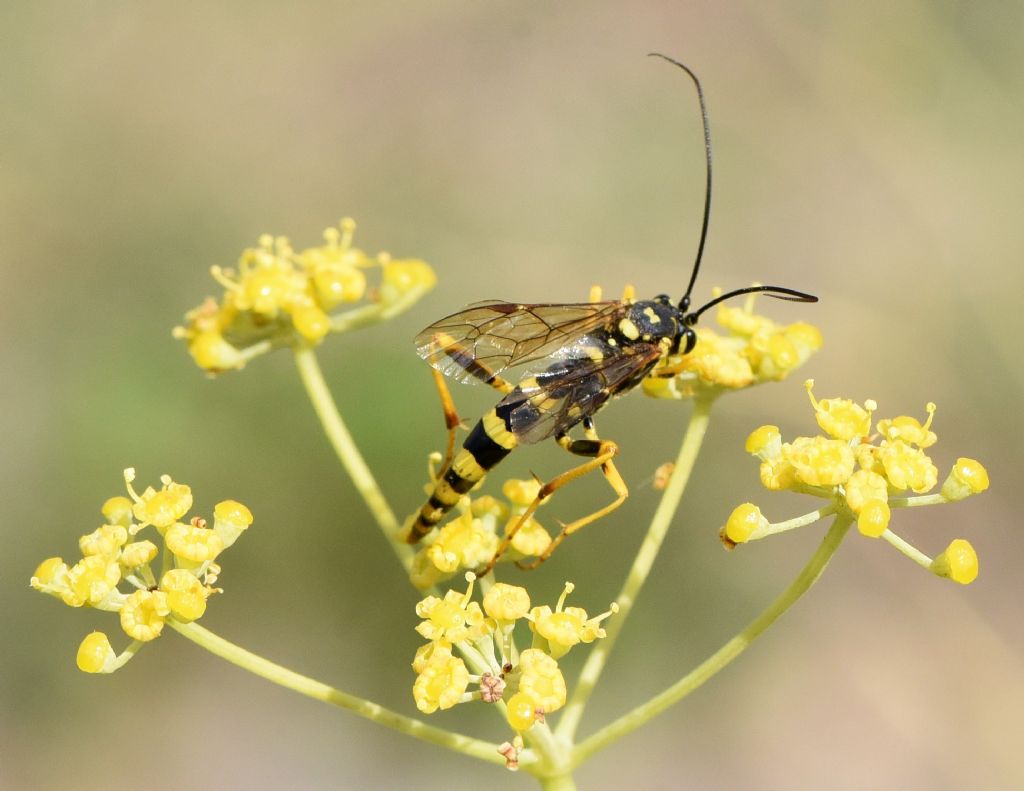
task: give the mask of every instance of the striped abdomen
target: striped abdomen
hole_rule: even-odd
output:
[[[487,414],[475,425],[449,467],[436,483],[433,491],[404,536],[408,544],[416,543],[435,527],[456,504],[462,496],[470,491],[486,474],[512,451],[518,444],[507,423],[508,412],[503,403]]]

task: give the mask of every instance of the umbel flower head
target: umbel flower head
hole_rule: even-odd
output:
[[[88,673],[110,673],[124,665],[143,644],[159,637],[169,617],[187,623],[203,616],[209,595],[220,590],[213,587],[221,570],[214,560],[254,521],[248,508],[234,500],[222,501],[215,508],[212,528],[201,516],[182,522],[192,505],[191,488],[162,475],[160,490],[148,487],[140,494],[133,489],[134,470],[129,468],[124,474],[128,496],[109,497],[100,510],[107,522],[78,540],[83,557],[70,565],[58,556],[42,561],[30,581],[31,586],[76,608],[85,606],[118,613],[122,631],[136,642],[118,656],[103,632],[91,632],[83,641],[77,654],[78,667]],[[139,532],[151,525],[163,545],[163,561],[159,575],[151,565],[162,549],[152,540],[135,540]]]
[[[174,329],[175,337],[185,340],[196,364],[211,374],[243,367],[249,360],[278,346],[313,345],[320,343],[328,333],[345,331],[386,319],[406,310],[435,285],[436,276],[430,266],[418,259],[393,260],[386,252],[372,257],[351,245],[356,223],[346,217],[337,228],[326,229],[323,245],[296,252],[286,237],[261,236],[257,247],[244,250],[235,269],[211,268],[212,277],[225,289],[220,299],[209,298],[185,315],[185,325]],[[341,313],[338,308],[364,303]],[[371,285],[367,273],[374,273],[376,285]]]
[[[741,306],[721,304],[717,309],[716,322],[727,331],[722,334],[704,326],[698,330],[696,346],[687,354],[672,356],[643,381],[642,386],[647,395],[660,398],[683,399],[705,394],[712,395],[785,378],[823,345],[820,330],[804,321],[783,326],[752,311],[757,294],[749,294]],[[716,288],[714,295],[722,293]]]
[[[484,595],[482,605],[473,600],[475,575],[466,573],[466,591],[449,590],[443,597],[427,596],[417,606],[417,615],[422,619],[416,630],[430,641],[418,650],[411,666],[417,674],[412,693],[418,709],[426,714],[478,699],[486,703],[506,702],[506,719],[517,734],[523,734],[566,703],[567,687],[557,661],[578,643],[588,643],[606,636],[599,624],[618,610],[614,603],[608,611],[591,619],[583,609],[563,606],[574,585],[567,583],[554,609],[546,605],[531,608],[531,598],[526,588],[502,583],[492,584]],[[525,621],[533,640],[529,648],[518,650],[514,638],[516,625]],[[486,664],[471,674],[463,658],[455,655],[456,651]],[[509,756],[510,768],[514,768],[514,759]]]
[[[855,522],[861,535],[883,539],[937,575],[965,584],[977,577],[978,563],[974,550],[965,539],[956,539],[937,558],[930,558],[890,530],[892,508],[955,502],[985,491],[989,485],[988,473],[980,463],[970,458],[959,458],[937,494],[929,494],[938,483],[938,469],[925,451],[938,440],[931,427],[936,410],[935,403],[926,404],[924,421],[907,415],[877,421],[875,435],[870,432],[876,405],[871,399],[859,404],[846,398],[815,399],[812,379],[804,382],[817,423],[825,434],[784,442],[777,426],[763,425],[748,436],[745,449],[760,460],[760,482],[770,491],[787,490],[824,498],[828,504],[809,514],[773,525],[754,504],[744,503],[733,510],[720,535],[728,548],[812,523],[822,517],[834,513]]]

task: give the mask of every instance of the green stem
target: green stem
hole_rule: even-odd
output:
[[[840,512],[836,517],[825,537],[812,557],[785,591],[741,632],[728,641],[716,652],[669,688],[594,734],[579,744],[574,753],[574,765],[578,765],[600,750],[649,721],[655,716],[688,695],[724,668],[737,657],[763,632],[804,594],[809,590],[822,573],[844,538],[852,523],[850,515]]]
[[[571,744],[578,727],[586,704],[596,685],[614,645],[656,558],[681,499],[704,438],[709,420],[713,397],[697,399],[672,473],[628,576],[616,600],[620,611],[608,621],[607,636],[595,644],[584,665],[572,698],[565,708],[556,729],[557,737]]]
[[[411,568],[413,552],[410,547],[396,540],[400,526],[341,417],[336,404],[327,386],[313,349],[303,346],[294,348],[295,360],[303,383],[316,412],[339,460],[407,571]]]
[[[910,507],[941,504],[949,502],[945,497],[940,494],[905,497],[895,497],[888,500],[889,507]]]
[[[897,535],[887,529],[882,533],[881,538],[885,540],[903,554],[926,569],[931,569],[932,559]]]
[[[181,635],[223,659],[276,684],[309,697],[353,712],[369,720],[422,740],[495,764],[503,765],[504,761],[492,743],[461,735],[428,725],[302,675],[256,655],[194,623],[183,623],[169,618],[166,623]]]
[[[545,777],[539,777],[543,791],[574,791],[577,787],[571,774],[560,774],[555,776]]]
[[[806,526],[836,512],[835,504],[829,504],[809,513],[778,523],[770,523],[767,529],[755,533],[751,540],[763,538]]]

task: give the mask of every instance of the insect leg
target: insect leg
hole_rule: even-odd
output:
[[[532,569],[544,562],[568,535],[613,511],[621,505],[628,495],[628,489],[612,461],[619,451],[618,445],[612,441],[600,439],[593,427],[593,423],[588,418],[585,422],[585,439],[573,440],[565,434],[556,435],[556,440],[566,451],[578,456],[588,457],[588,461],[555,477],[542,485],[535,499],[521,516],[507,531],[490,562],[483,568],[475,572],[479,578],[489,572],[508,549],[517,532],[533,516],[540,504],[556,491],[576,479],[596,469],[600,468],[617,497],[613,502],[582,518],[563,526],[561,531],[542,554],[529,563],[517,563],[521,568]]]

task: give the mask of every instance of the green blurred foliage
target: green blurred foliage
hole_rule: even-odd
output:
[[[409,342],[420,326],[475,299],[576,301],[597,281],[613,294],[631,281],[642,295],[683,290],[697,237],[703,184],[699,120],[689,84],[645,53],[657,49],[688,62],[705,80],[717,165],[711,235],[698,291],[772,281],[820,294],[820,306],[770,305],[772,316],[817,322],[827,346],[808,367],[820,396],[875,397],[883,414],[922,414],[925,401],[938,401],[936,461],[944,472],[959,454],[986,462],[994,483],[987,496],[950,508],[897,513],[894,527],[932,553],[963,535],[981,555],[981,578],[966,590],[931,577],[879,543],[851,539],[818,588],[744,658],[691,699],[596,759],[578,775],[583,788],[1006,788],[1024,785],[1017,754],[1022,688],[1020,535],[1010,493],[1020,490],[1022,229],[1023,6],[1016,2],[784,3],[240,3],[202,4],[13,2],[0,7],[4,222],[3,485],[9,503],[0,591],[6,648],[0,661],[0,785],[10,789],[146,787],[167,790],[198,779],[222,788],[523,787],[531,781],[449,755],[269,686],[167,634],[112,678],[87,677],[73,668],[77,642],[92,627],[117,632],[109,615],[66,609],[28,589],[30,571],[49,554],[74,555],[76,537],[99,524],[99,504],[121,490],[121,468],[134,464],[145,482],[166,471],[193,486],[201,513],[226,496],[246,502],[256,525],[224,558],[223,587],[203,623],[269,658],[412,714],[413,594],[331,454],[285,353],[212,381],[198,373],[169,329],[214,286],[207,267],[229,264],[263,232],[283,233],[305,246],[344,214],[358,219],[357,245],[431,261],[442,283],[419,307],[388,325],[329,341],[321,357],[338,402],[399,513],[419,505],[427,452],[442,442],[442,423],[428,375]],[[776,520],[806,504],[761,492],[742,438],[769,419],[791,436],[814,427],[798,380],[723,401],[682,511],[589,713],[595,727],[673,680],[753,616],[800,566],[817,539],[809,532],[724,554],[715,534],[734,504],[753,498]],[[623,441],[622,469],[634,495],[616,517],[587,530],[526,581],[550,599],[568,577],[577,581],[576,603],[599,612],[614,595],[657,496],[644,481],[674,453],[687,408],[634,395],[601,413],[601,433]],[[566,462],[554,444],[517,453],[501,475],[559,472]],[[434,721],[498,741],[506,737],[489,713],[461,708]],[[547,507],[550,517],[573,515],[607,494],[600,481],[588,481]],[[466,419],[489,405],[489,393],[456,388]]]

